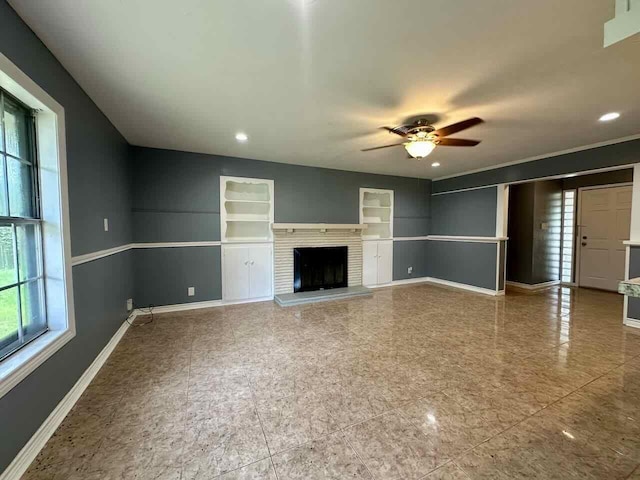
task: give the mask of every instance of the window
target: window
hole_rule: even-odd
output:
[[[35,140],[35,116],[32,110],[4,91],[0,89],[0,360],[48,330],[44,308],[44,286],[41,241],[41,225],[38,192]]]
[[[573,283],[574,250],[575,220],[576,202],[576,190],[567,190],[563,192],[563,207],[562,230],[561,276],[561,281],[565,283]]]

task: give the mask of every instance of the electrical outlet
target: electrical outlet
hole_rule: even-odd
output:
[[[194,296],[195,294],[195,287],[188,287],[188,296]]]
[[[109,222],[108,218],[104,218],[103,221],[104,227],[104,231],[107,232],[109,231]]]
[[[411,265],[407,270],[408,274],[412,274],[413,268]]]
[[[133,309],[133,300],[130,298],[131,299],[127,299],[127,310],[130,311]]]

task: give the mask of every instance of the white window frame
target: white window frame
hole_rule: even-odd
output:
[[[37,110],[36,125],[38,164],[37,172],[41,188],[40,195],[42,223],[42,242],[44,266],[45,307],[49,330],[0,362],[0,399],[73,338],[76,333],[73,294],[66,154],[65,109],[6,57],[0,53],[0,87],[30,107]]]

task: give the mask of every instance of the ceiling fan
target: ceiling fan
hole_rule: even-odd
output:
[[[393,127],[382,127],[389,132],[400,136],[408,140],[407,142],[388,145],[364,149],[362,151],[369,151],[398,146],[404,146],[411,157],[416,158],[423,158],[427,156],[438,146],[472,147],[478,145],[481,141],[452,138],[444,138],[479,124],[484,123],[482,119],[475,117],[435,130],[437,129],[425,119],[420,119],[412,124]]]

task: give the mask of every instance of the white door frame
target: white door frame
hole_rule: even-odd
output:
[[[584,191],[608,188],[629,187],[633,188],[633,182],[625,182],[621,183],[601,185],[582,187],[577,188],[577,209],[575,226],[576,238],[575,263],[574,282],[576,286],[580,287],[580,269],[582,246],[582,225],[580,224],[582,211],[582,192]]]

